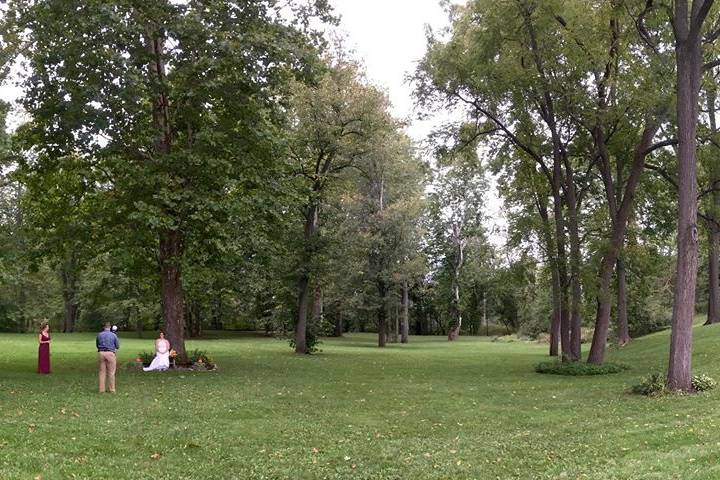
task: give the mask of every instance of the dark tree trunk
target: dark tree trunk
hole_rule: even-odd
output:
[[[163,328],[166,336],[172,347],[177,353],[179,361],[183,362],[187,360],[184,341],[184,299],[181,272],[181,262],[183,254],[183,241],[182,234],[176,230],[165,230],[160,234],[159,253],[162,305]]]
[[[462,325],[462,314],[460,302],[460,274],[464,261],[464,240],[462,236],[462,230],[461,226],[457,224],[452,225],[453,232],[452,235],[456,250],[455,264],[453,266],[453,273],[451,315],[451,321],[449,327],[448,340],[453,341],[459,338]]]
[[[318,227],[319,219],[319,206],[311,201],[305,215],[303,264],[301,266],[301,271],[298,282],[298,294],[297,315],[295,327],[295,352],[299,354],[304,354],[309,353],[306,340],[308,309],[310,294],[310,272],[314,255],[314,243]]]
[[[202,335],[202,316],[201,307],[199,302],[193,301],[187,305],[188,311],[188,321],[189,333],[190,337],[197,338]]]
[[[552,93],[547,89],[542,89],[541,94],[541,99],[538,103],[538,113],[548,128],[552,141],[552,151],[553,161],[552,174],[546,172],[552,191],[554,205],[555,237],[555,246],[557,250],[557,260],[559,280],[561,287],[560,306],[560,339],[562,360],[566,361],[572,358],[571,331],[572,327],[569,315],[568,300],[568,290],[569,284],[567,272],[567,258],[565,248],[565,224],[563,210],[563,201],[561,189],[563,184],[563,166],[567,164],[567,156],[558,127],[554,111],[554,99]],[[529,39],[530,50],[539,77],[548,85],[547,76],[533,20],[533,8],[531,3],[519,3],[524,23]],[[540,168],[547,170],[543,163]]]
[[[563,361],[567,361],[570,357],[571,353],[570,348],[570,323],[568,303],[568,290],[567,259],[565,245],[565,227],[562,197],[560,191],[559,183],[562,177],[559,160],[556,160],[554,168],[554,183],[558,181],[558,185],[553,185],[553,193],[555,233],[555,245],[557,252],[556,258],[560,298],[560,348]]]
[[[137,306],[131,306],[130,309],[129,317],[134,317],[134,322],[138,338],[143,338],[143,333],[144,328],[143,320],[140,314],[139,310]]]
[[[307,320],[309,297],[309,275],[306,273],[301,273],[298,285],[298,295],[297,316],[294,334],[295,338],[295,353],[302,354],[308,353],[306,340]]]
[[[718,226],[711,223],[710,227],[708,247],[708,307],[707,318],[705,325],[720,323],[720,286],[719,281],[720,271],[719,267],[720,229]],[[715,217],[711,217],[711,222],[719,221]]]
[[[343,319],[343,312],[342,308],[339,308],[336,315],[336,320],[334,325],[333,334],[334,337],[342,337],[344,332]]]
[[[616,263],[617,293],[617,333],[619,346],[623,346],[629,343],[631,339],[629,333],[626,273],[624,257],[625,239],[623,239]],[[622,204],[622,186],[624,185],[623,172],[623,162],[618,160],[616,163],[616,186],[615,190],[616,196],[616,207]]]
[[[697,208],[697,173],[696,142],[698,115],[698,102],[702,62],[701,45],[701,29],[704,21],[703,8],[713,4],[712,0],[693,0],[689,19],[688,17],[688,0],[676,0],[673,23],[676,43],[677,89],[678,174],[679,214],[677,236],[677,269],[673,302],[672,326],[667,381],[668,389],[675,391],[691,391],[692,326],[694,314],[698,253]]]
[[[213,329],[218,330],[223,330],[222,317],[222,302],[220,297],[216,297],[213,303]]]
[[[550,226],[547,200],[543,194],[535,192],[538,211],[542,220],[543,226],[543,232],[546,254],[548,265],[551,271],[552,287],[552,303],[553,309],[550,324],[550,337],[549,356],[558,356],[559,352],[558,349],[560,338],[560,332],[562,316],[562,288],[560,282],[560,278],[551,225]]]
[[[177,229],[163,229],[159,235],[159,254],[162,314],[165,334],[172,347],[177,353],[179,362],[187,361],[184,340],[184,303],[181,270],[181,265],[184,252],[184,234]],[[170,121],[169,101],[165,87],[166,68],[164,61],[164,34],[153,25],[146,26],[145,45],[149,57],[148,68],[151,84],[158,86],[153,101],[152,116],[155,129],[155,152],[161,158],[170,154],[173,141],[172,127]],[[176,217],[175,213],[166,207],[164,212],[171,217]]]
[[[402,316],[401,339],[401,343],[408,343],[409,339],[409,289],[407,281],[404,281],[402,285]]]
[[[76,295],[77,288],[78,266],[75,254],[71,253],[61,269],[61,275],[63,292],[64,312],[63,333],[69,333],[74,332],[76,323],[79,316],[79,304]]]
[[[382,279],[377,280],[377,285],[380,302],[377,313],[378,327],[378,347],[385,347],[387,342],[387,285]]]
[[[322,322],[323,318],[323,293],[321,285],[316,285],[314,290],[312,312],[312,320],[316,328]]]
[[[708,246],[708,307],[706,325],[720,322],[720,267],[719,263],[720,247],[720,191],[720,167],[715,160],[710,168],[710,186],[712,190],[712,202],[707,216],[709,225]],[[716,94],[715,85],[707,87],[707,105],[711,135],[717,138],[716,111]]]
[[[617,287],[617,317],[618,339],[618,345],[623,346],[630,342],[627,308],[626,277],[626,272],[624,262],[621,254],[617,260],[616,265]]]
[[[612,300],[611,291],[611,286],[613,270],[624,242],[626,228],[632,207],[637,186],[643,170],[647,151],[658,129],[657,124],[653,122],[644,128],[639,142],[635,149],[630,173],[624,191],[622,202],[619,207],[615,208],[614,193],[608,196],[610,212],[616,212],[612,223],[609,248],[602,258],[599,276],[599,287],[597,301],[597,308],[593,338],[588,360],[589,363],[600,364],[604,361],[610,318]]]
[[[577,209],[578,205],[574,180],[574,174],[569,162],[566,160],[566,184],[568,211],[568,227],[570,243],[570,281],[571,289],[569,326],[570,330],[570,353],[567,360],[574,361],[579,361],[581,357],[581,317],[580,313],[581,297],[581,291],[580,266],[581,260],[579,226]]]
[[[400,335],[400,317],[399,306],[396,302],[395,307],[395,313],[393,317],[393,329],[391,337],[391,343],[398,343]]]

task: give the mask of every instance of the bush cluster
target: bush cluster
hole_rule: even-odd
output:
[[[652,373],[642,378],[639,384],[631,386],[631,392],[637,394],[648,396],[658,396],[666,393],[666,377],[659,373]],[[695,392],[703,392],[711,390],[717,386],[717,382],[711,377],[705,374],[692,375],[691,381],[692,387]]]
[[[208,356],[206,351],[197,349],[187,352],[189,364],[202,363],[212,365],[214,364],[213,360]]]
[[[717,382],[711,377],[705,374],[700,374],[698,375],[693,375],[691,381],[693,389],[697,392],[702,392],[711,390],[717,386]]]
[[[140,352],[137,354],[137,358],[140,359],[144,367],[146,367],[150,365],[155,356],[155,352]]]
[[[649,396],[657,396],[663,394],[665,391],[666,381],[665,376],[658,373],[651,373],[641,379],[640,383],[636,384],[631,387],[631,393]]]
[[[600,365],[591,364],[580,362],[568,362],[551,361],[538,363],[534,368],[537,373],[562,375],[577,376],[603,375],[617,373],[630,369],[626,365],[608,362]]]

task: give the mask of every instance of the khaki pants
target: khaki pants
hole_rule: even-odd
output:
[[[110,392],[115,393],[115,383],[116,361],[116,357],[114,352],[101,351],[103,352],[98,352],[99,368],[99,391],[104,394],[106,387],[106,375],[108,382]]]

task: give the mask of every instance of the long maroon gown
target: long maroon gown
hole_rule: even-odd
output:
[[[38,373],[49,374],[50,372],[50,343],[40,343],[38,353]],[[41,334],[41,339],[43,342],[51,340],[50,337],[43,334]]]

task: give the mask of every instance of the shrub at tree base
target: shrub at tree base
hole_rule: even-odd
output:
[[[323,351],[318,347],[322,342],[318,335],[308,330],[306,333],[306,353],[310,354]],[[296,346],[295,338],[291,337],[289,340],[289,345],[293,350]]]
[[[590,364],[579,362],[565,362],[551,361],[549,362],[542,362],[536,365],[535,369],[536,373],[576,376],[581,376],[602,375],[622,372],[630,368],[626,365],[615,363],[606,363],[599,365]]]
[[[705,374],[701,374],[697,375],[693,375],[691,381],[693,389],[697,392],[702,392],[707,391],[713,389],[717,386],[717,382],[711,377]]]
[[[649,396],[658,396],[667,392],[666,387],[666,377],[659,373],[652,373],[641,379],[640,383],[632,386],[631,393]],[[692,387],[695,392],[703,392],[711,390],[717,386],[717,382],[711,377],[705,374],[693,375],[691,381]]]
[[[634,385],[630,388],[632,393],[648,396],[657,396],[663,394],[665,391],[665,377],[658,373],[654,373],[642,378],[639,384]]]

